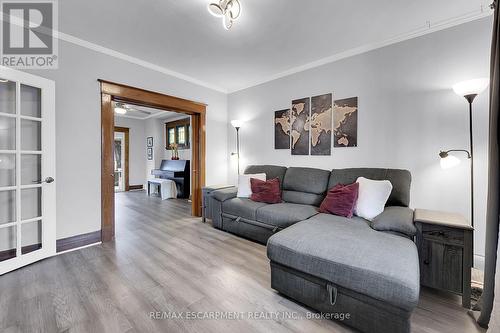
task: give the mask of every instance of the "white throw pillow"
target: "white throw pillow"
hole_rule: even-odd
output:
[[[359,183],[358,199],[354,210],[354,214],[370,221],[383,212],[388,199],[391,193],[393,187],[390,181],[386,180],[382,180],[380,181],[368,179],[363,177],[359,177],[356,182]]]
[[[238,178],[238,188],[237,197],[242,198],[248,198],[252,195],[250,179],[255,178],[261,180],[266,181],[266,174],[264,173],[261,173],[257,174],[249,174],[239,175]]]

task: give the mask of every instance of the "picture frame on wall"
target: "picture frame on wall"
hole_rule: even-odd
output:
[[[153,137],[147,137],[147,147],[153,147]]]
[[[152,160],[153,158],[153,150],[150,146],[148,149],[147,147],[147,158],[148,160]]]

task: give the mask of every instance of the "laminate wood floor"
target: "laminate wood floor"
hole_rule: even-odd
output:
[[[318,319],[297,319],[297,315],[307,317],[309,310],[280,295],[270,288],[270,269],[264,246],[212,228],[210,223],[203,224],[200,219],[189,216],[190,204],[182,200],[163,201],[155,197],[148,198],[142,191],[116,194],[116,241],[63,254],[28,266],[0,277],[0,331],[5,332],[255,332],[352,332],[347,328],[333,321]],[[417,332],[481,332],[461,306],[459,298],[440,294],[423,289],[419,306],[412,316],[412,331]],[[201,316],[214,316],[225,311],[256,316],[260,319],[222,320],[202,319],[151,319],[151,312],[178,314],[201,312]],[[293,314],[294,319],[282,319],[284,313]]]

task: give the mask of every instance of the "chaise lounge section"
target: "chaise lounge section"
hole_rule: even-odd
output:
[[[337,169],[330,171],[308,168],[288,168],[277,166],[251,166],[245,170],[245,174],[266,173],[267,179],[279,178],[281,182],[283,203],[267,204],[236,197],[236,187],[212,192],[212,204],[214,208],[213,225],[218,228],[263,243],[267,243],[267,253],[271,263],[271,287],[283,294],[320,312],[330,314],[332,318],[342,318],[345,324],[365,332],[410,332],[410,316],[419,300],[419,264],[417,250],[412,238],[416,231],[413,222],[413,211],[409,208],[411,175],[407,170],[363,168]],[[355,182],[358,176],[376,180],[390,180],[393,188],[384,211],[371,222],[358,217],[348,218],[317,212],[327,190],[338,184],[349,184]]]

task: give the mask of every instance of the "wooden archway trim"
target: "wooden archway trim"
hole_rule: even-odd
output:
[[[113,240],[115,231],[114,176],[113,144],[114,140],[114,119],[113,102],[117,101],[182,113],[191,116],[193,137],[192,144],[192,212],[193,216],[201,216],[201,191],[205,183],[205,169],[206,135],[205,131],[206,117],[206,104],[143,89],[99,79],[101,94],[101,138],[102,142],[101,155],[101,230],[103,242]]]

